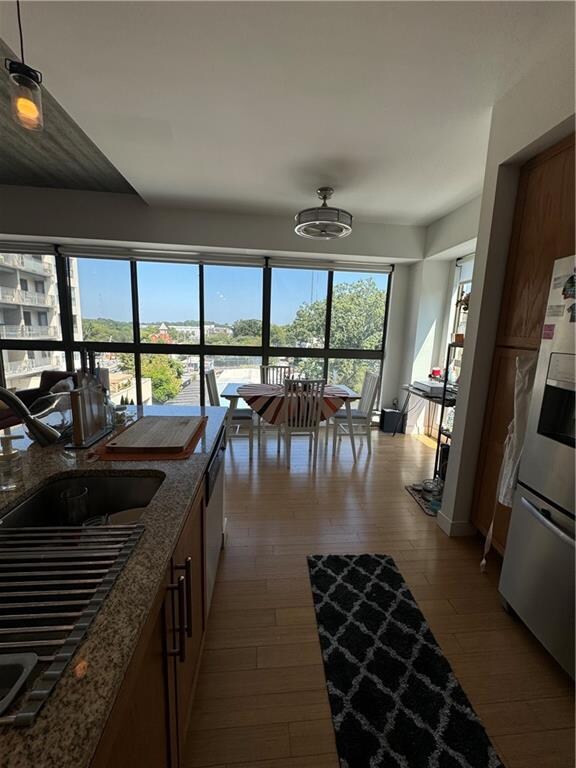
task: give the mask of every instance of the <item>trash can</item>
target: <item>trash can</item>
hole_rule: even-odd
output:
[[[406,426],[407,414],[404,413],[399,424],[400,415],[400,411],[396,409],[382,409],[381,411],[379,429],[385,433],[391,433],[395,432],[405,433]]]

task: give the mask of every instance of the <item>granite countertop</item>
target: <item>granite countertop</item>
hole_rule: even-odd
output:
[[[24,453],[24,489],[0,496],[0,514],[52,478],[64,474],[148,474],[152,471],[165,473],[165,478],[140,520],[145,525],[145,531],[74,657],[32,726],[22,728],[0,727],[0,768],[88,768],[145,622],[163,578],[192,498],[199,487],[224,420],[226,408],[170,407],[143,407],[145,415],[208,415],[208,421],[205,433],[192,456],[186,460],[127,462],[90,461],[89,451],[65,451],[61,446],[41,448],[33,443]],[[75,676],[73,670],[79,661],[87,662],[87,673],[82,677]]]

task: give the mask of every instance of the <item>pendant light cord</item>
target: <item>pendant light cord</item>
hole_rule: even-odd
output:
[[[24,58],[24,46],[22,26],[20,4],[20,0],[16,0],[17,14],[18,25],[20,42],[21,55],[21,59],[22,63],[25,63]]]

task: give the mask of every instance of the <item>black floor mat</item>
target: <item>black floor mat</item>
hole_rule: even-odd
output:
[[[343,768],[504,768],[490,740],[433,636],[418,606],[390,556],[362,555],[309,555],[308,563],[339,758]]]

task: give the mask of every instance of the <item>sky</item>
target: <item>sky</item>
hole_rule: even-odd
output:
[[[140,299],[140,322],[145,323],[195,320],[199,319],[198,278],[198,266],[189,264],[160,264],[141,261],[138,265],[138,287]],[[238,319],[260,318],[262,311],[262,268],[204,266],[205,319],[228,325]],[[82,314],[84,318],[109,318],[122,321],[132,320],[129,264],[123,261],[91,259],[79,259],[78,265]],[[283,325],[292,321],[297,310],[303,303],[322,299],[326,296],[327,272],[302,269],[273,269],[272,277],[271,323]],[[368,276],[355,273],[335,273],[334,283],[349,282]],[[386,287],[387,275],[372,275],[380,287]]]

